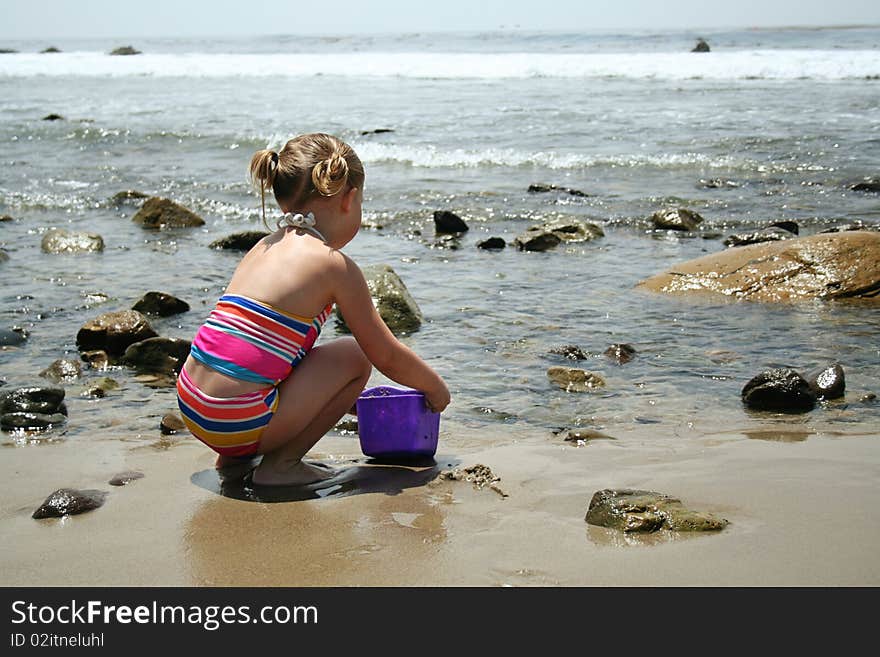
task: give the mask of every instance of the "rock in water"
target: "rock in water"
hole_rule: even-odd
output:
[[[481,249],[488,250],[500,250],[506,248],[506,243],[504,239],[499,237],[491,237],[484,240],[477,242],[476,246]]]
[[[838,398],[843,396],[845,391],[845,374],[843,369],[839,362],[821,370],[806,377],[811,389],[818,399],[825,400]]]
[[[565,358],[571,360],[586,360],[589,358],[589,354],[585,353],[578,345],[564,345],[563,346],[551,348],[549,353],[563,356]]]
[[[37,386],[26,386],[9,390],[0,394],[0,413],[31,413],[50,414],[67,412],[63,402],[65,395],[65,390],[59,387]]]
[[[150,291],[134,304],[132,309],[147,315],[153,315],[165,317],[189,311],[191,307],[187,303],[171,295],[165,293],[154,291]]]
[[[12,346],[21,344],[27,340],[27,333],[22,329],[15,329],[17,328],[10,329],[0,328],[0,347],[5,346]]]
[[[124,56],[141,54],[141,51],[137,50],[131,46],[129,45],[115,48],[108,54],[116,56]]]
[[[179,414],[171,412],[164,415],[160,422],[160,432],[164,435],[173,435],[185,430],[186,426]]]
[[[751,409],[794,413],[810,411],[815,405],[816,397],[809,384],[798,372],[790,368],[778,368],[765,371],[756,376],[746,383],[741,392],[742,400]]]
[[[568,194],[572,196],[581,197],[588,197],[589,195],[580,190],[561,187],[551,184],[534,183],[529,186],[527,191],[530,193],[537,193],[560,192]]]
[[[236,233],[214,241],[209,246],[210,248],[224,250],[248,251],[255,246],[258,242],[270,233],[263,231],[246,231],[244,232]]]
[[[122,486],[145,476],[142,472],[136,471],[124,471],[113,476],[108,483],[114,486]]]
[[[687,231],[692,231],[696,230],[703,219],[699,214],[685,208],[669,208],[655,212],[651,217],[651,221],[657,229]]]
[[[423,316],[418,306],[401,279],[389,265],[373,265],[364,267],[363,271],[373,302],[380,316],[391,331],[397,335],[409,333],[419,329],[423,320]],[[348,328],[341,313],[337,307],[336,312],[338,329],[348,333]]]
[[[55,254],[100,252],[104,250],[104,243],[102,238],[99,234],[80,232],[71,232],[64,229],[52,228],[44,235],[41,241],[41,250],[46,253]]]
[[[129,345],[153,337],[157,337],[157,333],[153,330],[145,316],[134,310],[124,311],[105,313],[83,325],[77,334],[76,341],[78,349],[82,352],[94,350],[104,350],[111,356],[121,356]]]
[[[632,360],[637,352],[636,352],[635,348],[628,344],[612,344],[605,350],[604,355],[619,364],[623,364]]]
[[[710,52],[710,47],[708,43],[704,39],[700,38],[694,47],[690,52],[697,52],[699,53]]]
[[[67,419],[64,414],[58,413],[11,412],[0,415],[0,429],[7,431],[14,431],[18,430],[31,431],[40,431],[52,428],[66,423]]]
[[[117,206],[132,202],[141,202],[149,196],[142,192],[135,190],[124,190],[115,194],[110,200],[110,202]]]
[[[101,507],[108,493],[98,490],[82,490],[62,488],[52,493],[31,516],[36,519],[52,517],[62,517],[66,515],[73,515],[82,513]]]
[[[67,380],[72,380],[79,377],[82,370],[80,362],[66,359],[58,359],[45,369],[39,373],[39,376],[49,379],[56,383]]]
[[[145,201],[132,220],[146,228],[173,228],[202,226],[206,223],[202,218],[186,208],[166,198],[153,197]]]
[[[683,506],[680,500],[664,494],[651,491],[626,489],[605,489],[596,492],[591,499],[585,520],[588,524],[616,529],[626,533],[639,532],[652,532],[662,529],[674,531],[717,531],[723,529],[729,522],[725,519],[718,518],[709,513],[689,510]]]
[[[438,211],[433,212],[433,218],[435,226],[435,234],[456,234],[466,232],[469,228],[462,218],[450,211]]]
[[[735,247],[758,243],[791,239],[797,236],[797,233],[786,230],[779,227],[769,227],[754,232],[733,234],[727,237],[723,242],[724,245]]]
[[[552,366],[547,371],[548,378],[558,387],[568,392],[585,392],[590,391],[605,385],[605,381],[597,374],[584,370],[573,368],[558,366]]]
[[[854,184],[850,186],[850,189],[854,191],[869,192],[873,192],[875,193],[880,192],[880,178],[871,178]]]
[[[175,338],[151,337],[128,346],[119,361],[123,364],[134,368],[141,372],[172,372],[179,373],[182,366],[190,352],[191,346],[190,341]]]
[[[850,231],[838,233],[826,233],[728,249],[677,265],[666,272],[639,282],[637,288],[673,294],[717,294],[740,299],[770,302],[788,302],[817,299],[855,299],[870,303],[880,303],[880,233],[865,231]]]

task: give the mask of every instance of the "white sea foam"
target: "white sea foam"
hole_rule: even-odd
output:
[[[530,53],[393,53],[371,52],[311,54],[147,54],[120,57],[93,52],[75,52],[46,55],[26,53],[3,55],[0,59],[0,77],[62,76],[115,77],[136,76],[211,78],[216,77],[313,76],[317,75],[463,79],[494,79],[539,77],[582,78],[609,77],[682,80],[696,78],[711,80],[763,79],[784,80],[802,79],[833,80],[880,76],[880,50],[752,50],[746,51],[701,53],[591,53],[569,54]]]

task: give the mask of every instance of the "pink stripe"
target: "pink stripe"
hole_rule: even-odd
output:
[[[300,345],[297,341],[283,337],[283,335],[269,331],[257,323],[246,320],[236,315],[215,311],[212,315],[211,319],[220,323],[231,325],[244,331],[250,334],[256,334],[268,341],[273,340],[278,341],[277,346],[284,348],[288,348]],[[285,330],[303,339],[307,335],[286,327],[281,327]]]
[[[243,408],[252,406],[257,402],[262,401],[263,397],[267,394],[268,390],[259,390],[230,398],[219,398],[208,395],[201,391],[191,379],[185,369],[181,369],[179,377],[181,385],[191,394],[207,406],[219,408]]]
[[[203,325],[193,340],[193,344],[198,348],[215,357],[228,362],[241,364],[254,373],[269,379],[278,380],[285,378],[290,371],[290,362],[257,346],[240,339],[235,339],[226,334]]]

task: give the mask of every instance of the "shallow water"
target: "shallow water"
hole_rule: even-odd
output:
[[[728,232],[794,218],[805,235],[854,219],[880,222],[878,195],[851,192],[847,184],[879,171],[880,96],[874,75],[880,74],[880,30],[719,33],[720,61],[683,59],[692,36],[611,35],[588,43],[570,35],[557,38],[585,58],[573,64],[551,59],[522,76],[517,52],[552,54],[553,36],[487,39],[463,35],[449,41],[384,37],[370,42],[313,44],[305,54],[328,53],[349,62],[351,74],[266,74],[263,53],[242,42],[146,43],[167,60],[140,60],[147,71],[92,71],[67,49],[33,73],[32,52],[0,59],[0,212],[15,218],[0,224],[0,245],[11,258],[0,266],[0,327],[23,326],[31,335],[25,345],[0,352],[0,372],[8,386],[32,378],[58,357],[77,358],[75,335],[81,325],[102,312],[128,308],[147,290],[168,291],[192,305],[188,314],[150,321],[160,335],[190,339],[227,283],[240,255],[207,248],[218,236],[259,227],[259,204],[243,179],[250,153],[299,132],[326,130],[350,140],[367,165],[365,216],[367,226],[345,250],[361,264],[388,263],[400,274],[427,318],[422,330],[404,339],[448,380],[454,399],[443,418],[448,427],[469,427],[466,441],[480,441],[480,426],[508,426],[512,434],[578,424],[618,435],[649,424],[659,440],[746,429],[765,439],[777,425],[798,433],[877,432],[880,404],[859,401],[876,388],[880,367],[877,310],[857,305],[819,302],[790,306],[669,298],[632,289],[637,282],[675,263],[725,248],[719,239],[688,238],[649,231],[648,216],[668,204],[685,205],[703,214],[707,231]],[[54,438],[126,439],[140,447],[167,448],[175,438],[158,438],[158,418],[175,407],[173,390],[149,388],[122,368],[107,373],[123,385],[97,401],[78,397],[83,381],[67,384],[70,424]],[[847,397],[796,417],[745,411],[738,396],[745,381],[767,367],[790,366],[807,371],[840,361],[847,377]],[[509,240],[534,223],[571,216],[601,224],[605,238],[544,253],[482,252],[474,244],[489,235]],[[201,229],[150,232],[131,223],[135,205],[113,206],[108,197],[125,188],[171,197],[201,213],[208,223]],[[107,244],[104,253],[74,256],[41,253],[40,235],[52,226],[99,233]],[[572,394],[553,388],[545,372],[553,364],[569,364],[600,373],[608,384],[594,393]],[[472,226],[456,249],[434,247],[432,211],[455,210]],[[833,71],[809,68],[803,52],[826,50],[832,40],[843,50]],[[416,47],[442,74],[394,69]],[[636,59],[606,75],[591,57],[625,50]],[[620,366],[601,355],[611,343],[630,343],[639,352],[633,361]],[[589,197],[527,193],[535,181],[580,189]],[[238,67],[234,76],[209,58],[196,67],[181,59],[196,54],[224,54]],[[482,73],[455,68],[455,53],[496,61]],[[573,343],[592,355],[587,362],[569,363],[549,351]],[[644,72],[657,53],[670,55],[668,67],[648,78]],[[365,51],[385,67],[357,73],[358,54]],[[776,49],[773,70],[754,63],[756,54]],[[731,179],[737,187],[709,189],[700,180]],[[92,61],[109,47],[86,43]],[[50,111],[64,115],[64,121],[40,121]],[[338,335],[331,320],[321,340]],[[389,134],[360,134],[378,128],[392,128]],[[86,381],[106,373],[85,372]]]

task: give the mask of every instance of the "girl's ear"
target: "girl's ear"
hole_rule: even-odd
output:
[[[351,209],[356,200],[358,189],[359,188],[353,187],[346,192],[345,192],[342,198],[340,208],[343,213],[348,213]]]

